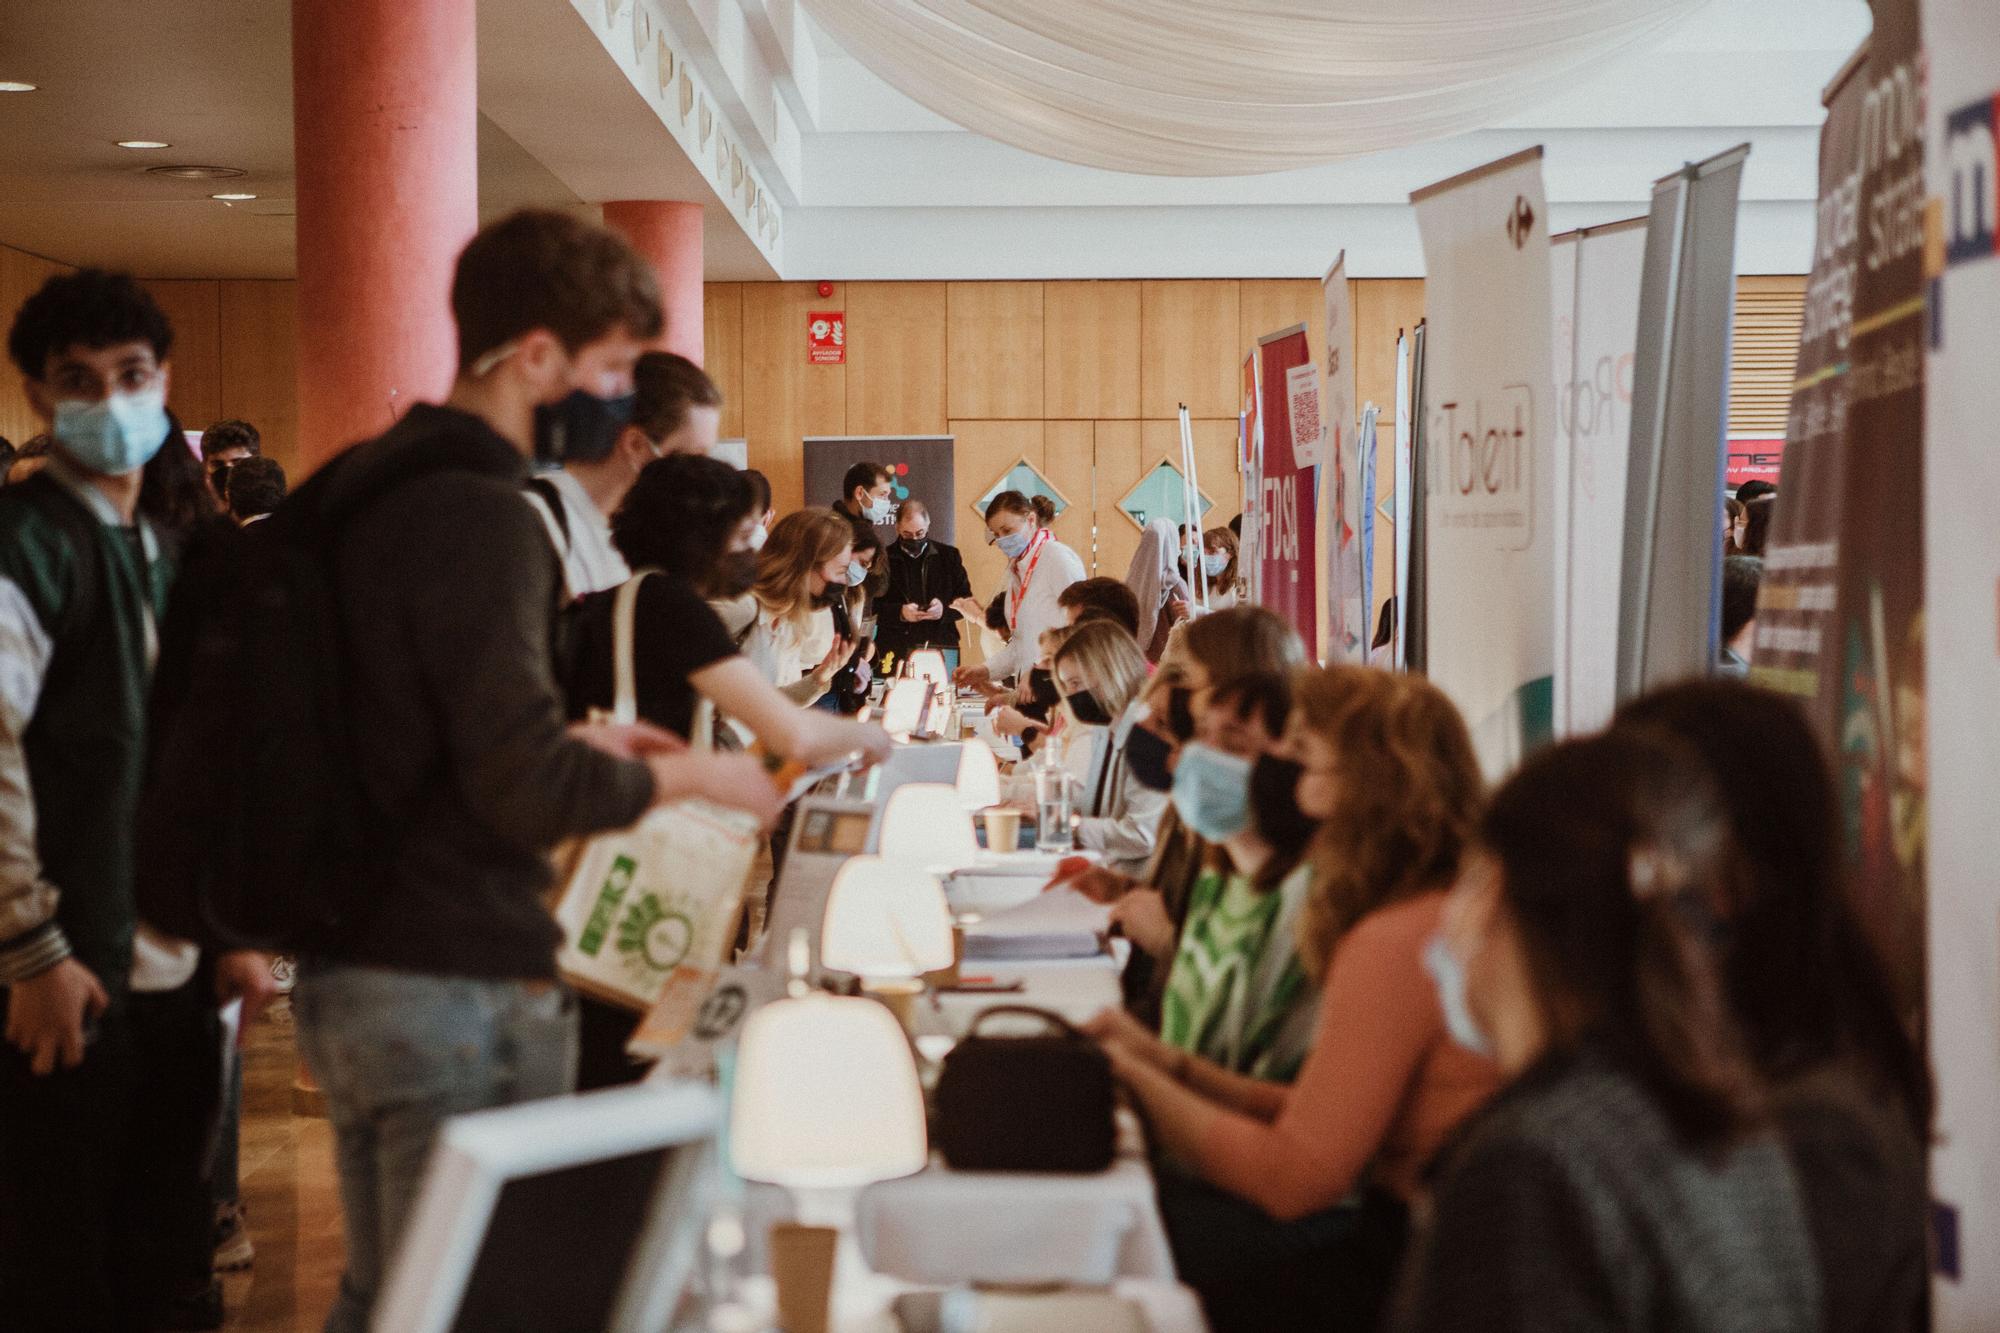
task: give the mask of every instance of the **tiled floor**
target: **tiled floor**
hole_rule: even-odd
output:
[[[242,1188],[256,1254],[252,1270],[226,1280],[230,1333],[317,1333],[336,1289],[343,1262],[339,1204],[332,1162],[331,1135],[326,1120],[293,1115],[292,1092],[295,1058],[289,1009],[281,1004],[250,1030],[247,1046],[241,1152]]]

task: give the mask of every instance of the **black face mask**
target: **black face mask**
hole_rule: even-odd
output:
[[[1055,683],[1052,671],[1039,667],[1030,669],[1029,684],[1033,702],[1044,707],[1054,707],[1060,700],[1060,694]]]
[[[1125,744],[1124,753],[1127,769],[1141,786],[1156,792],[1170,792],[1173,776],[1169,765],[1175,749],[1174,743],[1142,724],[1132,727]]]
[[[1067,701],[1071,714],[1080,723],[1087,725],[1108,725],[1112,719],[1110,714],[1090,690],[1084,690],[1067,695]]]
[[[1173,687],[1168,691],[1167,725],[1170,733],[1177,742],[1185,743],[1194,737],[1195,723],[1191,708],[1192,691],[1183,687]]]
[[[1291,856],[1301,852],[1318,828],[1318,822],[1303,812],[1297,804],[1296,790],[1304,770],[1301,764],[1263,754],[1255,762],[1251,771],[1249,788],[1253,823],[1258,833],[1282,855]]]
[[[755,551],[746,550],[726,553],[718,557],[711,567],[708,579],[708,594],[716,598],[735,598],[749,591],[755,582],[757,571],[757,555]]]
[[[928,538],[901,538],[900,544],[904,551],[913,557],[921,557],[925,552],[928,546]]]
[[[609,457],[623,428],[632,421],[637,393],[607,399],[577,388],[556,404],[538,405],[534,410],[534,448],[536,461],[546,465],[559,465],[568,461],[597,462]]]

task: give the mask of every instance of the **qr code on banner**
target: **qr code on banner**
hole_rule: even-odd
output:
[[[1318,465],[1321,461],[1323,431],[1320,407],[1320,394],[1314,366],[1308,363],[1291,368],[1287,373],[1286,385],[1290,408],[1292,442],[1294,467],[1304,468]]]

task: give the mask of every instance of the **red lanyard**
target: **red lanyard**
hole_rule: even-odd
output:
[[[1021,557],[1028,560],[1025,572],[1021,574],[1017,587],[1011,590],[1008,606],[1008,622],[1010,629],[1018,628],[1020,607],[1028,590],[1041,554],[1050,538],[1050,532],[1045,528],[1039,530],[1031,541],[1029,549],[1013,563],[1018,567]]]

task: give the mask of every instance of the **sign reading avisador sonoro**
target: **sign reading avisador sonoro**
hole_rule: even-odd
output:
[[[1989,9],[1948,0],[1922,5],[1928,75],[1926,171],[1938,225],[1927,268],[1934,280],[1925,366],[1923,483],[1905,479],[1906,492],[1924,495],[1924,690],[1913,697],[1927,716],[1908,744],[1927,740],[1928,782],[1917,789],[1928,814],[1926,893],[1929,1051],[1938,1091],[1932,1167],[1937,1273],[1931,1314],[1940,1333],[1990,1329],[2000,1302],[2000,1082],[2000,908],[1994,891],[2000,850],[1993,767],[2000,756],[2000,525],[1993,506],[2000,491],[2000,385],[1991,345],[2000,323],[2000,27]]]
[[[1550,260],[1540,148],[1531,149],[1414,193],[1426,260],[1426,336],[1421,451],[1424,495],[1424,669],[1464,712],[1488,777],[1504,775],[1529,748],[1551,735],[1553,696],[1552,418],[1547,400],[1552,390]]]

